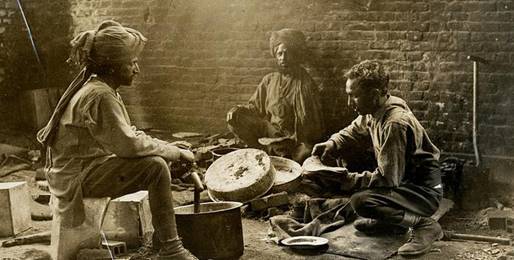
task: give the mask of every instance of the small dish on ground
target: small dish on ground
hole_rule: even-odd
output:
[[[321,249],[327,246],[328,244],[328,239],[322,237],[312,236],[295,236],[293,237],[287,238],[280,241],[281,244],[285,246],[289,247],[293,249],[306,250],[314,250]]]

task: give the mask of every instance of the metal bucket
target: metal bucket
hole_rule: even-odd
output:
[[[194,255],[201,259],[235,259],[242,255],[244,250],[241,216],[240,207],[244,204],[237,202],[226,202],[214,202],[200,203],[200,212],[195,214],[193,205],[180,206],[175,208],[176,222],[179,235],[182,239],[185,248],[189,249]]]

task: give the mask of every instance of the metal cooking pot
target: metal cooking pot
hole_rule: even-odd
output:
[[[243,204],[239,202],[213,202],[201,203],[199,209],[199,213],[194,213],[194,205],[189,205],[177,207],[175,209],[176,220],[178,233],[181,238],[185,248],[189,250],[196,256],[201,259],[236,259],[243,254],[244,248],[241,217],[241,212],[240,208]]]

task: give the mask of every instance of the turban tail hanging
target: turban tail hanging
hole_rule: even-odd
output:
[[[74,94],[78,91],[89,78],[92,73],[87,64],[94,64],[98,66],[106,66],[123,63],[129,61],[140,54],[147,39],[141,33],[136,30],[125,27],[114,21],[109,20],[101,23],[98,29],[83,32],[76,36],[71,42],[71,52],[68,61],[77,64],[83,68],[68,87],[60,99],[47,125],[37,133],[37,140],[45,146],[51,144],[61,117]]]

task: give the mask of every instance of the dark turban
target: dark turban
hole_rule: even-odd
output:
[[[62,115],[72,97],[90,77],[92,73],[90,66],[109,66],[130,61],[139,55],[144,46],[146,39],[141,33],[133,29],[125,27],[114,21],[109,20],[101,23],[99,27],[95,30],[91,30],[79,33],[71,42],[71,52],[68,61],[83,66],[82,70],[68,87],[58,103],[49,121],[45,127],[38,132],[37,137],[38,141],[45,145],[50,144],[54,135]]]
[[[306,50],[306,44],[305,35],[301,31],[293,29],[286,28],[281,30],[272,32],[270,39],[270,52],[273,57],[275,57],[277,47],[281,44],[284,44],[287,48],[291,49],[295,52],[300,54]]]

